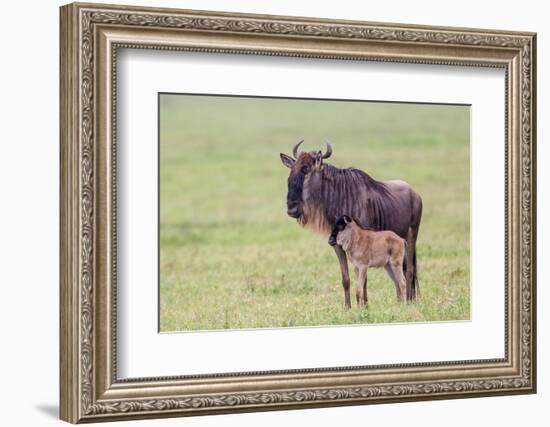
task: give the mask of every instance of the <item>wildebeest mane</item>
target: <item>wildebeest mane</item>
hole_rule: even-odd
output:
[[[353,218],[361,228],[376,230],[382,230],[391,229],[395,210],[393,197],[385,184],[376,180],[363,171],[353,168],[341,169],[329,164],[324,164],[322,172],[323,185],[315,192],[310,192],[310,206],[315,206],[317,210],[321,210],[326,222],[331,227],[339,217],[345,214]]]

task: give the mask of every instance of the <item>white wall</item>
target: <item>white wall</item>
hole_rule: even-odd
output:
[[[0,86],[1,115],[0,138],[0,247],[1,254],[0,289],[1,348],[0,353],[0,400],[2,404],[2,425],[57,425],[58,376],[58,79],[58,0],[5,2],[2,6],[2,58]],[[550,293],[545,286],[550,281],[550,265],[544,262],[550,246],[542,237],[549,234],[550,199],[548,191],[549,171],[550,153],[547,144],[550,126],[542,118],[550,115],[550,95],[546,78],[550,73],[550,35],[544,3],[530,0],[520,2],[500,1],[485,2],[464,0],[460,2],[416,1],[361,2],[352,0],[327,1],[279,0],[268,2],[237,0],[132,1],[136,4],[173,7],[365,20],[533,31],[538,31],[538,110],[539,268],[538,275],[539,327],[539,395],[487,398],[233,415],[154,421],[129,422],[123,425],[172,425],[203,426],[232,425],[340,425],[344,423],[368,423],[372,425],[397,425],[405,420],[409,426],[464,426],[488,423],[504,426],[521,425],[543,425],[550,403],[548,364],[550,352],[550,341],[546,329],[550,321]]]

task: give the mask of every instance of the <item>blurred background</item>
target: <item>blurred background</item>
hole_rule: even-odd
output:
[[[160,331],[169,331],[427,321],[464,320],[470,317],[469,226],[469,126],[470,108],[466,106],[209,96],[174,94],[160,94]],[[358,167],[378,180],[401,179],[407,181],[423,197],[424,211],[417,244],[420,297],[415,304],[397,304],[393,284],[383,269],[369,269],[368,284],[369,305],[367,309],[345,309],[338,262],[333,250],[325,241],[302,227],[286,215],[286,200],[288,169],[281,164],[279,153],[289,154],[297,141],[305,139],[302,150],[325,150],[324,137],[331,141],[335,153],[326,161],[338,167]],[[355,277],[352,272],[352,299],[354,304]]]

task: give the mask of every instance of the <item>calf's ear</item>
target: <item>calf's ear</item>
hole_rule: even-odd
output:
[[[289,168],[291,168],[293,165],[295,161],[293,158],[285,154],[281,153],[280,152],[280,157],[283,164],[285,166]]]
[[[343,217],[346,224],[350,224],[352,221],[352,220],[348,215],[344,215],[344,217]]]

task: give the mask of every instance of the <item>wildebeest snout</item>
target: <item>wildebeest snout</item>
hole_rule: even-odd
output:
[[[287,213],[290,217],[294,218],[298,218],[300,215],[299,203],[297,202],[293,202],[289,201],[287,204]]]

